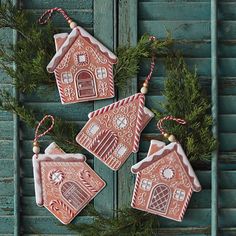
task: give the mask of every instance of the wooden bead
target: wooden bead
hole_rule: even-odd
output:
[[[38,146],[33,146],[33,153],[38,154],[40,151],[40,147]]]
[[[164,137],[167,138],[169,137],[169,134],[168,133],[164,133]]]
[[[142,94],[147,94],[148,90],[148,88],[146,87],[142,87],[140,91],[141,91]]]
[[[171,134],[168,138],[169,141],[171,142],[175,142],[176,140],[175,136]]]
[[[34,143],[33,141],[33,146],[39,146],[39,144],[36,140]]]
[[[71,22],[70,24],[70,28],[73,29],[78,25],[74,22]]]
[[[69,25],[72,21],[70,18],[68,21],[68,23]]]
[[[143,87],[148,87],[148,83],[146,82],[144,82],[143,85]]]

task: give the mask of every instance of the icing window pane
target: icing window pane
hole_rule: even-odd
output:
[[[98,79],[102,79],[107,78],[107,71],[105,67],[100,67],[96,69],[96,75]]]
[[[62,81],[64,84],[68,84],[73,82],[73,77],[71,73],[70,72],[66,72],[62,74]]]
[[[141,183],[141,187],[144,191],[145,190],[149,191],[151,189],[152,185],[152,181],[151,180],[143,179]]]
[[[117,148],[116,155],[117,157],[121,157],[126,153],[127,149],[128,148],[123,145],[119,145]]]
[[[94,125],[93,123],[89,129],[89,134],[92,135],[96,134],[99,129],[99,125],[95,124]]]
[[[185,191],[180,189],[176,189],[174,195],[174,199],[175,199],[179,201],[183,201],[185,197]]]

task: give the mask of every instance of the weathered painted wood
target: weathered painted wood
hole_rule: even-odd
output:
[[[137,41],[137,33],[138,35],[137,26],[137,1],[133,0],[129,1],[121,0],[119,3],[119,14],[118,18],[119,20],[118,24],[119,28],[118,42],[118,46],[131,45],[131,46],[136,45]],[[118,172],[118,207],[121,208],[125,206],[130,206],[131,199],[134,185],[135,176],[130,172],[131,166],[137,162],[137,154],[131,154],[128,159]],[[137,79],[134,77],[131,81],[127,83],[126,88],[118,91],[118,98],[121,99],[127,97],[136,93],[137,91]]]
[[[94,1],[94,33],[95,37],[102,41],[108,48],[113,49],[115,48],[116,44],[115,40],[116,36],[115,31],[116,33],[116,17],[115,13],[116,1],[111,1],[101,0],[99,1]],[[107,184],[105,189],[102,190],[99,194],[94,200],[94,206],[100,211],[107,215],[112,216],[117,206],[117,197],[116,193],[117,187],[117,178],[116,173],[108,168],[96,158],[94,160],[94,168],[95,170]],[[113,99],[98,101],[94,102],[94,110],[98,109],[113,102]]]
[[[173,33],[172,34],[173,38],[178,39],[190,40],[203,39],[209,39],[210,37],[210,22],[208,21],[175,21],[177,22],[171,21],[161,21],[161,25],[158,21],[143,20],[139,21],[139,35],[143,35],[145,33],[149,33],[159,38],[163,38],[166,37],[167,31],[167,30]],[[155,27],[152,26],[155,25]]]
[[[7,160],[9,159],[2,159],[4,160],[0,160],[0,169],[1,167],[0,174],[0,178],[7,178],[12,177],[12,176],[14,172],[15,167],[14,165],[14,161],[13,159]]]
[[[165,3],[163,2],[140,2],[138,7],[142,10],[139,11],[139,19],[142,20],[156,20],[161,21],[165,20],[169,21],[176,20],[209,20],[210,16],[210,3],[208,2],[189,2],[183,1],[177,4],[174,2]]]
[[[13,122],[11,121],[0,121],[0,131],[1,129],[0,135],[0,139],[3,140],[11,140],[13,137]]]
[[[22,217],[22,226],[25,230],[24,229],[24,234],[30,233],[37,234],[55,234],[53,235],[62,234],[66,235],[69,233],[73,232],[67,227],[58,221],[55,217],[51,215],[52,216],[26,216]],[[83,223],[87,223],[92,222],[92,218],[90,217],[82,216],[84,217],[76,217],[74,221],[73,220],[73,224]]]
[[[14,213],[14,200],[13,196],[0,196],[0,216],[9,215],[13,215]]]
[[[236,96],[230,95],[232,96],[226,96],[222,95],[224,96],[219,96],[219,113],[222,114],[235,114],[236,112],[235,101],[236,103]],[[162,101],[165,99],[161,96],[148,96],[147,95],[146,100],[147,107],[154,109],[156,109],[160,108],[158,101]]]
[[[217,5],[217,0],[211,0],[211,66],[212,88],[212,110],[211,108],[212,113],[213,123],[212,130],[213,134],[218,142],[218,56],[217,52],[218,36],[218,32],[217,23],[218,19],[217,10],[218,12]],[[212,180],[212,187],[211,208],[212,211],[211,216],[211,236],[218,236],[218,147],[212,154],[212,162],[211,160],[212,174],[211,178]]]
[[[1,195],[4,196],[13,196],[14,194],[14,188],[13,183],[14,185],[14,181],[13,177],[10,177],[6,178],[0,178],[0,183]]]
[[[14,220],[15,220],[13,216],[0,216],[0,234],[6,235],[8,234],[12,234],[14,233],[14,229],[13,224],[14,226]]]
[[[13,158],[12,151],[13,141],[11,140],[0,140],[0,160],[5,159],[11,159]]]
[[[52,103],[38,103],[34,102],[36,103],[25,103],[25,106],[32,109],[36,111],[40,111],[45,113],[52,114],[61,118],[64,120],[71,121],[86,121],[88,118],[88,113],[92,112],[93,107],[93,103],[88,103],[90,102],[72,104],[64,105],[58,102],[59,103],[50,102]],[[39,120],[43,118],[40,115]]]
[[[63,8],[68,9],[72,9],[72,10],[76,8],[77,9],[93,9],[93,0],[71,0],[66,2],[63,0],[57,0],[56,2],[57,6]],[[25,9],[47,9],[55,7],[55,1],[41,0],[42,1],[34,0],[29,1],[27,0],[22,0],[22,7]]]
[[[206,226],[204,227],[210,226],[211,222],[211,210],[209,209],[187,209],[184,219],[182,222],[178,222],[161,217],[158,217],[158,220],[161,226],[161,228],[170,227],[190,227],[188,226],[195,227],[201,227]]]
[[[93,24],[93,14],[92,10],[88,9],[84,10],[78,9],[75,9],[71,10],[67,10],[67,12],[71,18],[75,20],[79,26],[86,27],[92,28]],[[55,25],[57,27],[66,27],[68,30],[68,24],[67,22],[61,14],[55,14],[53,18],[53,25]],[[45,10],[39,9],[41,10],[29,10],[29,12],[33,13],[32,17],[32,21],[33,20],[37,21],[39,17],[43,14]]]

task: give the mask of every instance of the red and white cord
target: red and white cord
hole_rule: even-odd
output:
[[[38,140],[49,132],[53,129],[55,121],[53,116],[51,115],[45,115],[41,121],[40,121],[36,127],[35,132],[35,137],[33,141],[33,152],[37,155],[40,151]],[[51,125],[48,129],[43,132],[44,133],[39,134],[39,129],[42,125],[47,119],[51,119]]]
[[[45,24],[52,18],[52,14],[55,12],[57,12],[61,13],[72,29],[76,27],[77,25],[76,23],[72,21],[72,20],[68,15],[65,10],[62,9],[62,8],[54,7],[56,8],[49,9],[44,12],[41,16],[38,21],[39,24]]]
[[[153,55],[151,59],[150,69],[149,73],[146,78],[143,84],[143,86],[140,91],[142,92],[140,93],[146,94],[148,91],[148,85],[153,73],[156,63],[156,57]],[[154,41],[157,39],[153,36],[150,36],[149,39],[150,41]]]
[[[176,118],[176,117],[169,115],[171,116],[167,116],[159,120],[157,124],[157,128],[160,130],[161,134],[165,136],[165,137],[169,139],[169,141],[173,142],[177,140],[175,138],[173,134],[169,135],[165,129],[163,127],[164,121],[168,120],[170,121],[174,121],[179,124],[184,125],[187,123],[186,121],[180,118]]]

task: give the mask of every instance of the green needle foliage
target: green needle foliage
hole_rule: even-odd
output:
[[[161,104],[161,110],[154,110],[157,120],[165,116],[170,115],[187,120],[187,125],[178,125],[172,121],[166,121],[165,125],[167,132],[175,135],[177,139],[182,145],[187,155],[192,161],[197,160],[204,160],[209,159],[212,151],[215,150],[217,144],[212,134],[211,128],[212,126],[212,118],[210,114],[210,109],[211,105],[206,96],[202,91],[196,71],[193,72],[189,70],[181,55],[168,57],[167,62],[167,79],[165,82],[165,86],[163,94],[166,99]]]
[[[79,127],[75,124],[66,122],[61,119],[55,116],[55,121],[54,128],[50,131],[49,135],[62,149],[68,153],[76,153],[81,151],[81,146],[76,143],[75,139],[76,135],[79,131]],[[30,128],[35,128],[39,121],[36,117],[36,112],[22,105],[6,91],[0,91],[0,110],[2,110],[17,114],[21,120],[27,124]],[[40,128],[39,132],[41,133],[45,131],[50,125],[50,120],[47,120]],[[45,113],[41,111],[37,111],[37,115],[41,120],[45,115]]]
[[[140,39],[135,47],[125,46],[121,47],[117,49],[118,63],[114,68],[114,75],[115,83],[119,88],[123,88],[127,83],[130,79],[137,75],[139,71],[139,64],[142,58],[149,58],[153,56],[159,56],[157,57],[163,56],[168,54],[170,46],[173,44],[173,40],[171,38],[170,34],[168,34],[166,39],[165,40],[161,40],[155,39],[157,40],[151,41],[149,39],[149,35],[145,34]]]
[[[31,15],[22,10],[17,9],[9,0],[5,3],[1,4],[0,9],[0,29],[9,28],[13,29],[17,32],[18,38],[14,45],[3,43],[0,44],[0,67],[8,76],[12,78],[14,83],[19,91],[22,92],[29,93],[37,89],[38,85],[43,84],[55,84],[53,76],[46,71],[46,67],[53,55],[54,51],[53,37],[55,30],[50,23],[43,27],[33,20]],[[13,67],[13,63],[15,64],[15,68]]]
[[[126,236],[149,236],[156,235],[158,226],[157,216],[130,208],[119,209],[116,213],[117,217],[109,218],[105,217],[97,211],[91,206],[88,210],[89,215],[93,216],[94,219],[92,223],[88,224],[84,223],[76,224],[72,224],[68,225],[68,228],[73,231],[78,233],[78,235],[85,236]]]

